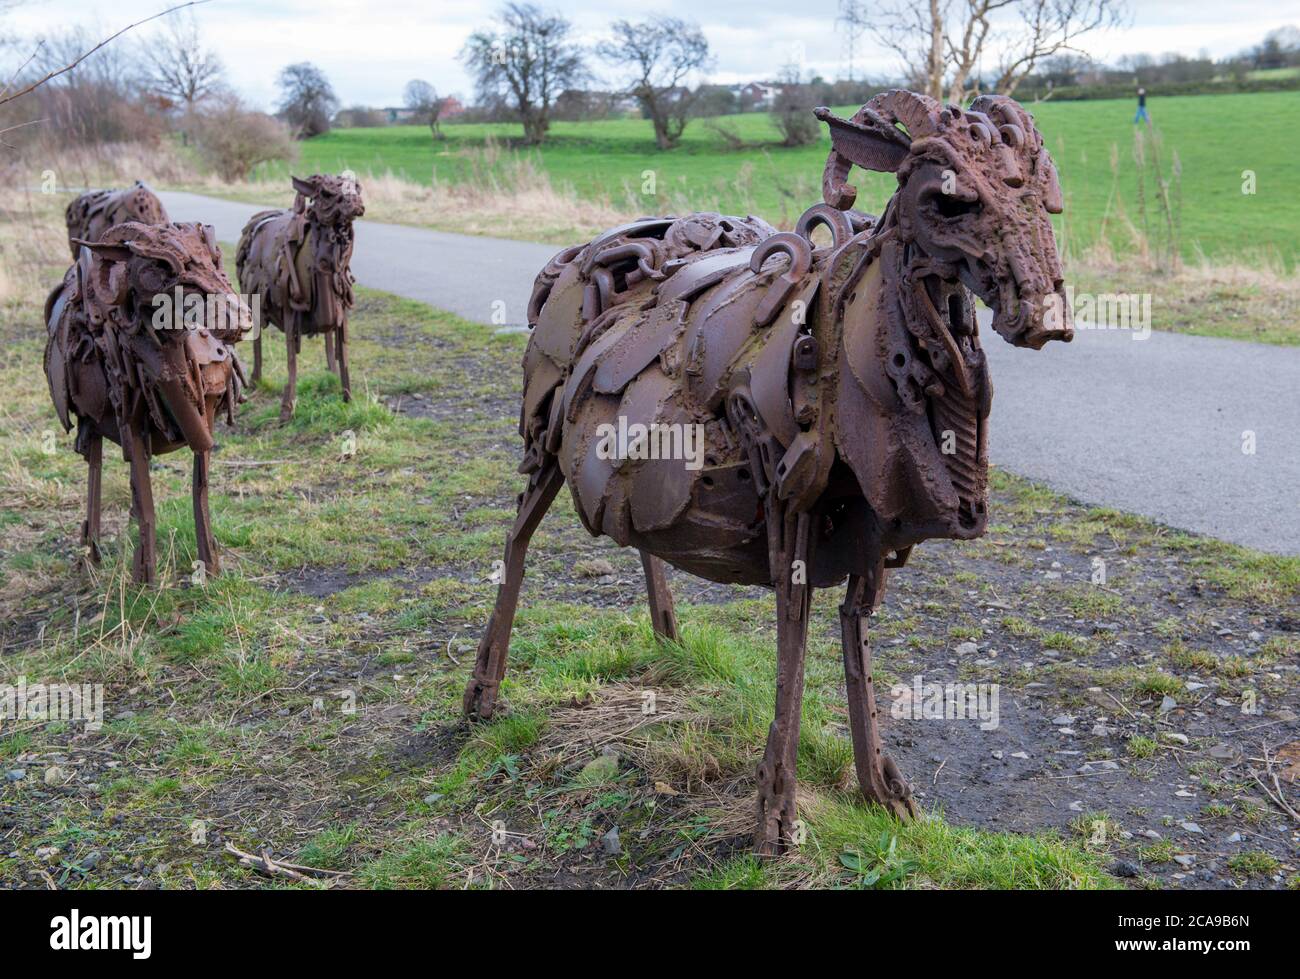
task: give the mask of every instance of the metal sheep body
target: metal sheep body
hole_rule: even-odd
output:
[[[344,401],[350,401],[348,314],[354,302],[350,264],[353,247],[353,221],[364,213],[360,184],[348,176],[314,175],[306,179],[292,178],[296,196],[293,209],[264,211],[254,215],[244,227],[236,253],[237,276],[245,293],[260,295],[262,322],[274,322],[286,335],[288,378],[282,397],[281,420],[287,422],[293,415],[296,399],[297,360],[303,336],[323,334],[328,369],[340,377]],[[261,378],[261,331],[254,336],[254,382]]]
[[[95,190],[82,193],[66,207],[65,216],[72,259],[76,261],[80,253],[80,241],[97,242],[110,227],[127,222],[159,225],[169,223],[169,217],[159,198],[142,182],[136,181],[132,187],[118,190]]]
[[[558,254],[538,277],[528,312],[533,331],[525,356],[521,432],[529,481],[506,545],[504,576],[463,702],[470,718],[491,717],[503,677],[528,540],[566,480],[585,528],[641,551],[655,633],[674,640],[678,632],[662,561],[713,581],[757,583],[775,588],[778,626],[775,717],[758,774],[757,851],[775,854],[791,840],[795,819],[796,758],[811,591],[848,581],[840,618],[854,761],[864,795],[904,819],[916,813],[903,773],[882,751],[866,619],[883,595],[888,569],[903,566],[913,545],[928,538],[974,538],[986,529],[986,429],[991,393],[972,292],[994,309],[993,329],[1013,344],[1035,348],[1072,337],[1049,214],[1060,210],[1060,190],[1050,158],[1028,115],[1009,98],[981,97],[966,111],[896,90],[874,98],[848,121],[817,110],[833,134],[821,203],[805,212],[794,232],[776,232],[761,221],[708,214],[640,221]],[[878,220],[850,210],[855,192],[844,181],[852,165],[898,174],[899,186]],[[671,450],[686,430],[697,434],[694,458]],[[611,451],[611,432],[635,432],[622,451]],[[834,240],[817,248],[811,231],[824,223]]]
[[[250,310],[236,295],[223,270],[220,251],[211,226],[192,224],[146,225],[130,222],[111,227],[99,242],[83,242],[78,259],[46,300],[47,343],[44,361],[51,397],[65,431],[77,424],[75,448],[88,462],[87,514],[80,538],[90,561],[98,564],[102,439],[119,444],[130,467],[133,516],[138,523],[139,539],[133,558],[133,579],[138,583],[156,584],[156,523],[149,467],[151,456],[187,447],[194,453],[192,488],[197,556],[207,574],[219,574],[220,563],[208,508],[208,481],[215,419],[223,413],[230,422],[244,386],[243,371],[232,346],[252,324]]]

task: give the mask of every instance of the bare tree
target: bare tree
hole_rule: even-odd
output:
[[[945,31],[948,9],[953,0],[896,0],[877,7],[870,15],[868,26],[880,42],[895,52],[903,65],[909,86],[937,99],[942,99],[946,66],[945,53]]]
[[[570,40],[573,24],[558,14],[550,14],[529,3],[509,2],[496,14],[498,29],[479,30],[470,35],[459,55],[475,78],[479,100],[488,106],[509,105],[523,122],[526,143],[536,144],[543,141],[549,128],[552,107],[556,98],[567,88],[576,87],[588,77],[581,49]]]
[[[36,60],[39,49],[22,66],[11,81],[0,90],[0,106],[10,103],[45,85],[52,80],[72,71],[88,58],[99,52],[118,38],[137,27],[178,10],[204,4],[211,0],[186,0],[186,2],[169,7],[157,13],[130,24],[85,50],[80,52],[63,64],[50,67],[46,72],[16,91],[11,91],[14,82],[27,66]],[[9,6],[17,6],[23,0],[10,0]]]
[[[301,62],[284,67],[278,78],[278,84],[282,92],[280,113],[293,130],[296,138],[303,139],[328,132],[330,127],[330,119],[339,106],[339,102],[329,82],[319,68],[309,62]]]
[[[92,46],[94,34],[79,25],[40,37],[30,64],[34,72],[48,77],[46,83],[32,90],[20,113],[31,113],[43,122],[43,129],[60,144],[89,144],[128,141],[149,141],[162,134],[163,117],[150,105],[139,97],[140,87],[137,83],[137,62],[130,49],[121,45],[108,45],[80,59],[75,70],[57,75],[57,67],[71,63]]]
[[[1059,53],[1078,52],[1077,41],[1091,31],[1119,25],[1126,13],[1126,0],[895,0],[881,4],[872,14],[871,29],[878,39],[900,57],[911,82],[933,98],[943,99],[946,87],[948,100],[959,104],[976,92],[978,75],[986,68],[996,73],[991,89],[1010,96],[1041,61]]]
[[[803,82],[802,75],[797,65],[786,65],[780,76],[780,89],[773,101],[771,116],[774,124],[782,136],[782,145],[789,147],[808,145],[816,141],[821,134],[821,126],[813,111],[816,104],[815,94],[811,86]]]
[[[148,76],[150,86],[156,94],[183,106],[187,115],[192,113],[199,102],[217,92],[221,85],[224,68],[219,58],[213,51],[204,48],[196,19],[191,15],[187,17],[176,17],[169,22],[167,29],[151,39],[146,48],[152,61]]]
[[[213,51],[204,48],[197,22],[191,11],[187,17],[179,15],[169,21],[166,30],[158,32],[143,48],[152,65],[146,70],[146,82],[150,90],[162,101],[180,106],[183,114],[180,130],[183,143],[188,144],[197,106],[222,90],[224,69],[221,60]]]
[[[434,140],[443,138],[439,124],[439,119],[443,103],[432,84],[424,80],[414,79],[407,83],[404,90],[404,104],[415,112],[418,118],[429,126]]]
[[[597,52],[602,59],[626,66],[632,75],[626,90],[640,105],[644,113],[652,122],[658,147],[664,151],[678,144],[686,124],[693,95],[683,83],[695,72],[708,70],[712,63],[708,42],[700,28],[681,19],[661,16],[636,24],[621,19],[612,25],[613,38],[598,45]]]

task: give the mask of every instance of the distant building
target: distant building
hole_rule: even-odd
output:
[[[387,107],[381,110],[385,115],[389,125],[400,124],[410,124],[417,121],[417,111],[408,107]]]
[[[736,98],[741,111],[753,111],[758,109],[770,107],[781,90],[781,86],[758,82],[752,82],[744,84],[732,86],[731,89]]]

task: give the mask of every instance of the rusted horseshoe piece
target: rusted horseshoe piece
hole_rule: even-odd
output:
[[[811,268],[811,246],[806,238],[793,232],[780,232],[767,238],[754,250],[750,260],[750,271],[756,274],[760,272],[766,260],[774,254],[785,253],[791,261],[786,271],[774,280],[755,311],[755,325],[761,327],[768,326]]]
[[[812,230],[819,225],[825,225],[832,233],[832,247],[837,248],[851,239],[855,233],[853,225],[848,214],[825,203],[819,203],[811,207],[802,214],[796,223],[795,232],[812,243]]]

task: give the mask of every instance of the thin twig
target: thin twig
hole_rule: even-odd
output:
[[[273,876],[284,876],[299,880],[306,880],[312,877],[340,878],[350,876],[349,872],[314,868],[273,860],[268,851],[263,850],[260,856],[243,852],[227,841],[224,851],[236,857],[240,865]]]
[[[139,26],[181,9],[210,2],[210,0],[187,0],[189,1],[169,8],[137,22],[128,25],[97,44],[68,64],[49,73],[16,93],[0,98],[0,106],[21,97],[53,79],[72,70],[89,57],[123,34]]]

